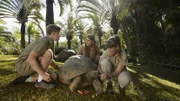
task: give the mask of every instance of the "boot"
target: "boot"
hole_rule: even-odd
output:
[[[121,88],[120,86],[119,90],[120,88],[120,94],[123,98],[124,97],[126,96],[125,92],[125,88]]]
[[[113,90],[112,83],[113,82],[109,81],[107,83],[106,93],[114,93]]]

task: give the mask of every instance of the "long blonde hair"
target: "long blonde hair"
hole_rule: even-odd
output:
[[[85,54],[84,55],[88,57],[90,57],[94,62],[96,59],[97,54],[98,56],[98,47],[96,47],[96,43],[94,35],[88,34],[87,37],[89,39],[93,42],[92,48],[93,50],[91,54],[90,53],[90,49],[86,44],[85,42]]]

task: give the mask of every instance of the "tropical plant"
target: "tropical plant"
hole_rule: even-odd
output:
[[[43,20],[43,18],[40,12],[41,5],[40,0],[1,0],[0,3],[0,18],[16,18],[21,25],[21,48],[25,48],[25,34],[26,22],[30,20],[31,19],[35,20],[33,21]]]
[[[41,37],[40,33],[36,28],[34,24],[35,23],[29,23],[27,29],[27,31],[26,31],[28,35],[28,44],[32,43],[30,42],[33,41],[34,41]]]
[[[65,34],[67,41],[68,49],[71,49],[71,41],[73,38],[75,34],[77,22],[78,22],[78,19],[75,19],[72,14],[72,12],[69,12],[68,17],[65,22],[64,20],[64,23],[59,21],[56,23],[59,24],[62,28],[64,34]]]
[[[119,29],[119,22],[123,16],[125,16],[127,14],[128,8],[129,5],[128,0],[124,1],[126,0],[77,0],[81,3],[80,4],[78,7],[78,12],[84,12],[93,13],[98,16],[100,17],[101,16],[108,21],[109,21],[109,25],[110,25],[114,32],[114,34],[117,34]]]
[[[56,1],[54,0],[46,0],[46,26],[50,24],[54,24],[54,14],[53,3]],[[62,15],[63,14],[65,5],[66,5],[70,4],[68,5],[73,6],[71,4],[71,0],[57,0],[58,3],[60,8],[60,14],[58,15]]]

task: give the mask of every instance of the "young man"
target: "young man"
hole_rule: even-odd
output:
[[[120,40],[118,36],[113,36],[108,39],[106,44],[107,48],[107,49],[103,54],[100,59],[100,60],[99,64],[98,69],[101,74],[100,76],[101,80],[106,80],[107,84],[107,87],[106,92],[108,93],[113,93],[112,86],[111,78],[117,78],[121,89],[120,89],[122,94],[123,94],[124,96],[125,92],[124,88],[130,83],[131,79],[131,77],[127,69],[126,70],[127,61],[127,57],[125,52],[121,50],[120,44]]]
[[[53,24],[51,24],[46,27],[47,32],[47,36],[41,38],[34,42],[33,42],[26,47],[16,61],[15,64],[17,72],[21,75],[21,77],[28,77],[26,80],[26,82],[36,82],[34,86],[38,88],[51,89],[55,87],[55,85],[50,83],[52,81],[57,79],[57,75],[49,70],[48,71],[49,64],[50,65],[55,68],[59,67],[58,66],[54,61],[53,59],[54,41],[58,41],[60,37],[59,33],[61,29],[61,28]]]

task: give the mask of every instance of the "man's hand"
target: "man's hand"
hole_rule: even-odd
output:
[[[48,73],[44,73],[42,76],[43,80],[47,81],[45,82],[50,82],[51,80],[50,75]]]
[[[107,77],[108,76],[104,73],[105,74],[100,75],[101,80],[105,80]]]

